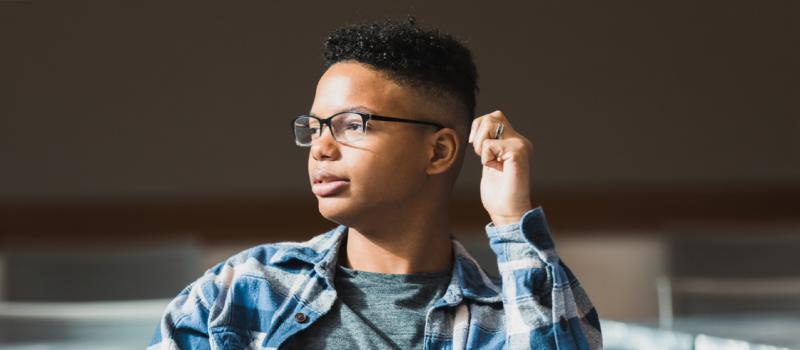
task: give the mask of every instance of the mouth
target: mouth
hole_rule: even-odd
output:
[[[342,180],[328,179],[325,179],[318,181],[314,184],[325,184],[338,181],[344,181]]]
[[[350,181],[346,179],[337,176],[325,170],[315,170],[312,175],[313,182],[312,187],[312,191],[315,195],[323,197],[337,194],[343,191],[349,185]]]

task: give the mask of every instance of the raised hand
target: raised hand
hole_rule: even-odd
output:
[[[524,214],[532,209],[530,198],[530,158],[532,151],[532,145],[530,141],[515,131],[501,111],[497,111],[474,119],[469,138],[469,142],[473,144],[475,152],[480,156],[483,167],[480,189],[482,201],[494,224],[498,226],[519,222]],[[499,138],[495,139],[498,128],[498,124],[502,124],[502,131]]]

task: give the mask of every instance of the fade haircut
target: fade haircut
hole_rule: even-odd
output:
[[[413,16],[408,16],[408,21],[391,20],[365,24],[350,25],[335,30],[333,34],[325,40],[326,51],[324,55],[327,69],[337,63],[352,61],[368,65],[382,72],[388,78],[403,86],[416,90],[422,95],[439,104],[443,104],[449,116],[445,116],[446,120],[441,120],[445,126],[452,127],[465,138],[470,129],[475,112],[477,85],[477,70],[469,50],[453,36],[442,32],[437,28],[423,28],[417,27]],[[443,117],[434,115],[433,118],[439,119]]]

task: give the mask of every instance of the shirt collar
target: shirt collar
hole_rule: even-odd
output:
[[[486,274],[458,241],[451,235],[453,254],[455,261],[448,289],[444,297],[440,301],[452,306],[459,304],[465,298],[485,303],[491,303],[502,302],[502,294],[499,280]],[[347,232],[347,227],[340,226],[305,243],[284,243],[278,251],[270,260],[270,264],[279,265],[285,264],[293,260],[299,260],[314,266],[315,270],[322,276],[329,281],[333,278],[340,245]]]
[[[485,303],[497,303],[502,302],[502,293],[500,280],[495,277],[489,275],[479,267],[477,262],[455,238],[451,236],[452,240],[453,253],[455,257],[455,262],[450,284],[447,293],[443,299],[451,306],[457,305],[464,298]]]
[[[309,241],[301,243],[281,243],[278,251],[274,254],[270,260],[270,264],[281,266],[294,260],[298,260],[313,265],[315,270],[322,276],[328,279],[333,277],[335,270],[335,265],[338,254],[339,248],[347,230],[346,226],[340,226],[322,235],[315,237]]]

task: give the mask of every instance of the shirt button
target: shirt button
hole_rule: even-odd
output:
[[[562,330],[565,331],[566,331],[568,327],[568,323],[566,318],[563,316],[561,316],[559,321],[559,325]]]
[[[534,233],[533,236],[533,243],[538,246],[541,245],[542,245],[543,241],[542,235],[538,233]]]
[[[299,323],[305,323],[308,319],[308,317],[303,313],[296,313],[294,316],[295,321],[296,321]]]

